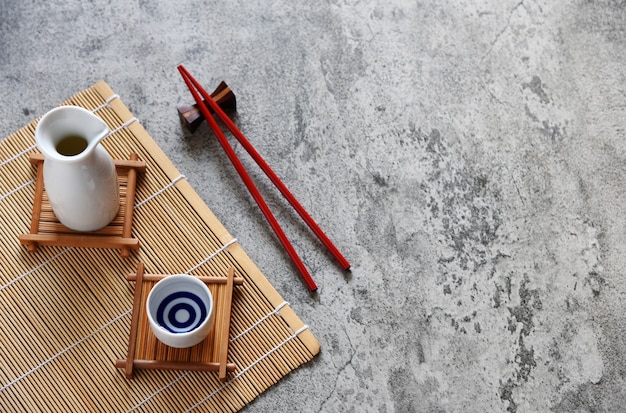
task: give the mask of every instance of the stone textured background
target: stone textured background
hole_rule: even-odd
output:
[[[101,78],[109,83],[228,229],[322,343],[322,354],[261,395],[244,411],[363,412],[613,412],[626,410],[626,285],[625,281],[626,213],[626,3],[622,0],[586,1],[329,1],[293,2],[166,0],[20,1],[0,0],[0,128],[4,137]],[[353,264],[352,273],[344,274],[249,159],[244,160],[321,289],[311,296],[206,125],[193,134],[181,128],[175,107],[193,101],[175,67],[182,63],[209,89],[224,79],[238,95],[236,123]]]

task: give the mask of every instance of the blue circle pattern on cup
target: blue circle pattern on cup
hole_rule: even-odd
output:
[[[183,333],[191,331],[199,326],[207,316],[207,310],[201,298],[190,292],[176,292],[165,297],[159,305],[156,314],[157,323],[167,330],[173,333]]]

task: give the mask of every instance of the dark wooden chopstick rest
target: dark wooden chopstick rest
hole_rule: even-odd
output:
[[[212,97],[220,107],[220,108],[226,112],[236,112],[236,99],[235,95],[227,84],[223,80],[211,95]],[[186,106],[181,106],[177,108],[183,125],[192,132],[196,130],[204,120],[204,117],[199,109],[197,104]],[[214,113],[212,109],[210,109],[210,113]]]

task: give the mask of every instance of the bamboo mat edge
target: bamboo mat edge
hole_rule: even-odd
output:
[[[221,241],[225,243],[232,239],[232,237],[206,204],[188,182],[184,179],[179,181],[175,185],[201,217],[218,235]],[[260,289],[272,305],[276,307],[284,300],[254,263],[237,243],[229,246],[229,251],[241,263],[246,267],[250,280]],[[149,153],[155,158],[171,180],[182,175],[167,156],[146,131],[140,122],[134,122],[130,127]],[[308,327],[298,335],[298,339],[305,345],[312,355],[318,354],[321,348],[320,344]],[[304,325],[290,306],[285,306],[280,309],[280,314],[294,331],[300,330]],[[120,100],[116,99],[110,104],[125,122],[134,116]],[[105,100],[115,94],[108,84],[101,79],[93,87]]]

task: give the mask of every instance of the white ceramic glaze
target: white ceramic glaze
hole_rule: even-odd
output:
[[[117,174],[112,158],[99,142],[109,133],[108,125],[97,116],[83,108],[74,106],[63,106],[51,110],[43,116],[36,127],[35,138],[37,146],[45,157],[43,168],[44,186],[54,212],[61,223],[71,229],[78,231],[95,231],[109,224],[117,215],[119,207],[119,192]],[[57,147],[60,141],[70,135],[76,135],[86,139],[86,148],[79,153],[71,155],[60,153]]]
[[[204,282],[193,276],[184,274],[169,275],[157,282],[150,291],[146,303],[146,310],[149,323],[154,334],[159,340],[170,347],[181,348],[190,347],[199,343],[205,339],[213,327],[215,320],[214,302],[211,292]]]

